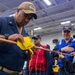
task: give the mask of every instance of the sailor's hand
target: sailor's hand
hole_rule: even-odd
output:
[[[13,34],[9,36],[8,39],[9,40],[15,41],[19,40],[20,42],[24,42],[23,36],[19,34]]]
[[[64,58],[64,54],[63,56],[62,53],[59,53],[59,58],[62,59]]]
[[[73,52],[69,55],[74,56],[75,56],[75,52]]]

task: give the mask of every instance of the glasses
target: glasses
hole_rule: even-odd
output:
[[[21,9],[22,14],[29,20],[33,19],[33,15],[31,14],[27,14],[22,10]]]

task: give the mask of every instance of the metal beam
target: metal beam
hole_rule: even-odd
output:
[[[44,28],[50,26],[48,27],[53,27],[61,25],[61,22],[70,20],[72,23],[75,23],[75,16],[74,16],[64,19],[59,20],[46,23],[37,25]],[[26,27],[24,27],[28,30],[30,30],[30,28]],[[34,27],[29,26],[31,27],[32,30],[35,26],[34,24]]]
[[[55,5],[57,6],[58,5],[55,0],[52,0]]]
[[[65,0],[68,2],[70,0]]]
[[[54,17],[52,16],[57,16],[61,15],[62,16],[64,14],[71,14],[72,12],[72,15],[75,15],[75,10],[72,10],[68,11],[56,14],[48,16],[41,18],[40,18],[29,23],[29,25],[34,24],[35,26],[36,22],[38,22],[47,18]],[[54,22],[54,21],[53,20],[53,22]]]
[[[9,7],[4,4],[0,2],[0,5],[4,6],[5,8],[10,9]]]
[[[48,8],[41,2],[43,1],[38,0],[42,6],[45,8]],[[36,0],[36,1],[37,1],[37,0]]]
[[[73,1],[70,1],[63,3],[59,5],[56,5],[59,6],[59,7],[67,4],[68,3],[75,2]],[[56,7],[56,6],[52,6],[38,11],[36,12],[40,12],[44,10]]]

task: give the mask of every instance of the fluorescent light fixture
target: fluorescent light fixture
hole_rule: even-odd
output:
[[[51,2],[48,0],[44,0],[44,1],[47,5],[51,5]]]
[[[66,22],[61,22],[62,26],[64,24],[71,23],[71,21],[64,21]]]
[[[71,24],[73,27],[75,24]]]
[[[34,31],[42,29],[41,27],[37,27],[39,28],[35,28],[33,29]]]

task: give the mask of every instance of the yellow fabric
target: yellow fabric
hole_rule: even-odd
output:
[[[17,44],[22,50],[29,50],[33,55],[33,52],[31,48],[35,45],[31,42],[31,38],[29,36],[25,36],[27,37],[24,37],[24,42],[22,44],[18,39]]]
[[[57,65],[52,68],[53,70],[53,72],[58,72],[59,70],[59,66]]]
[[[28,66],[30,69],[30,63],[31,65],[32,57],[29,61],[29,66]]]
[[[53,68],[52,66],[53,72],[58,72],[59,70],[59,66],[57,65],[57,61],[56,58],[53,66]]]

